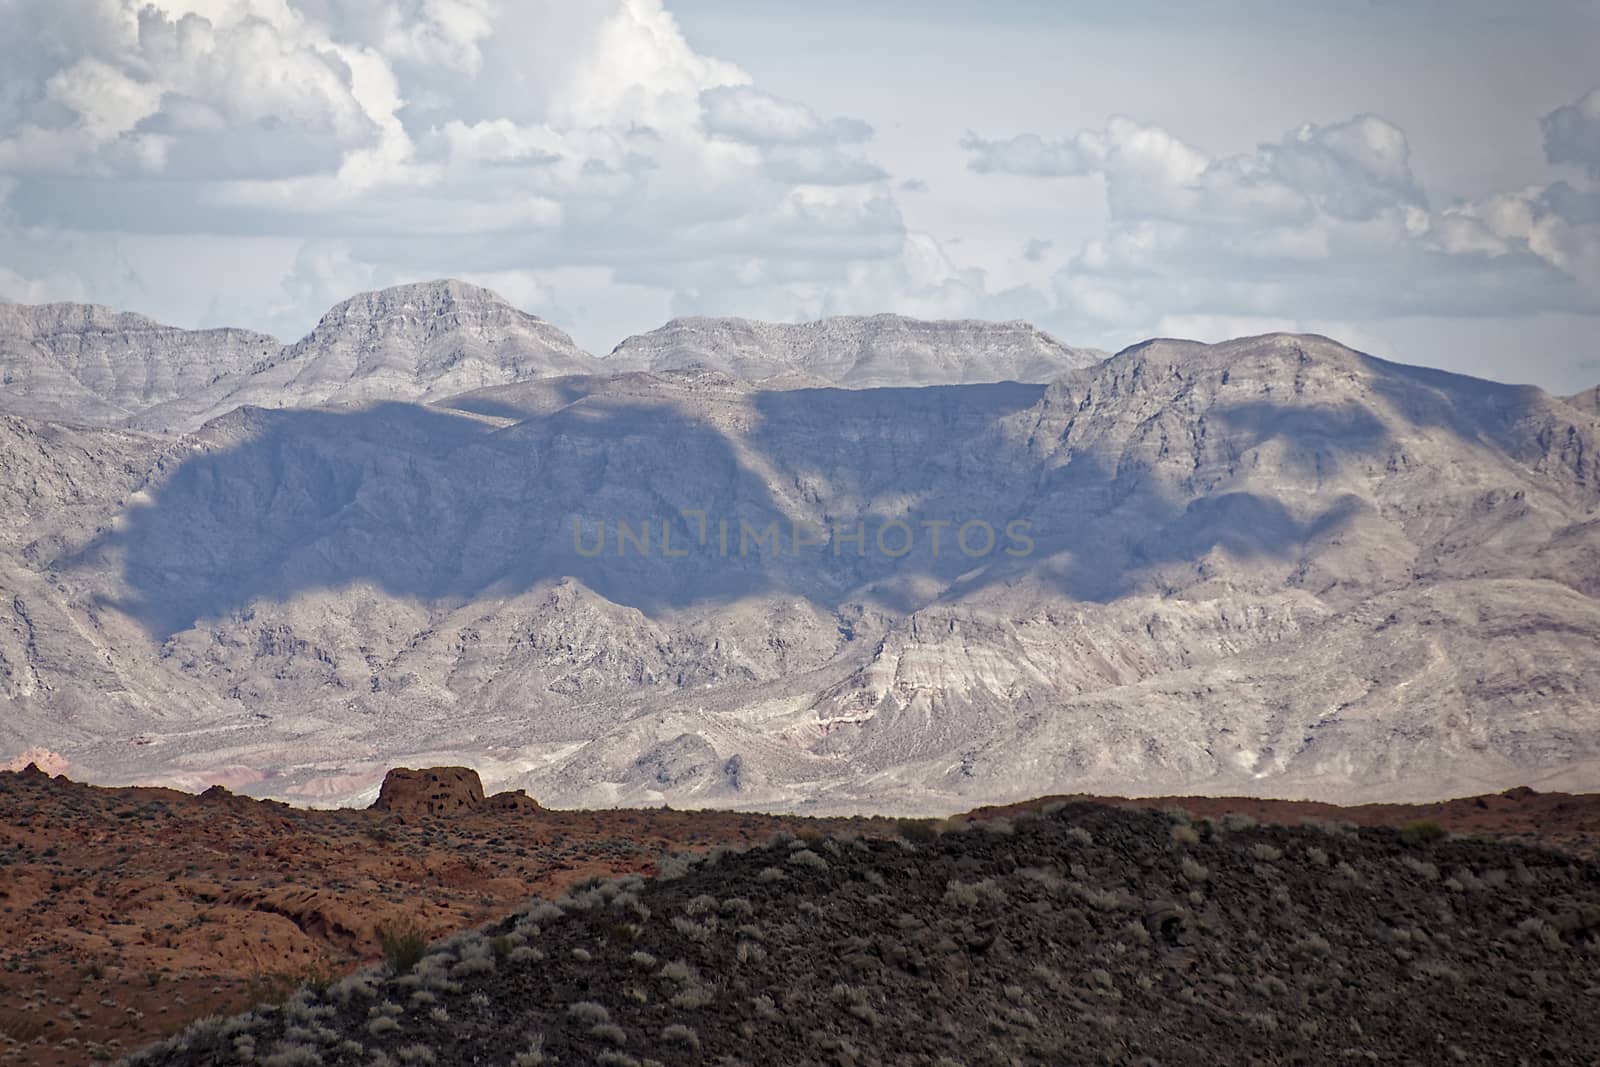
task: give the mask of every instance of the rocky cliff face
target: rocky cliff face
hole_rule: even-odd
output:
[[[1051,382],[884,389],[760,388],[707,369],[514,383],[435,403],[318,410],[241,410],[181,439],[0,421],[0,569],[1,756],[43,746],[104,781],[237,769],[238,781],[338,799],[338,781],[410,759],[467,763],[554,802],[936,808],[1056,791],[1241,793],[1415,799],[1521,783],[1584,785],[1600,770],[1600,588],[1600,415],[1571,399],[1374,360],[1322,338],[1275,335],[1212,346],[1155,341]]]
[[[607,366],[620,370],[672,371],[705,366],[749,381],[786,374],[810,377],[825,383],[855,388],[963,384],[1006,381],[1043,382],[1098,361],[1105,353],[1069,347],[1026,322],[926,321],[885,314],[873,316],[841,316],[803,324],[769,323],[736,318],[678,318],[654,331],[626,339],[606,359]]]
[[[0,303],[0,410],[36,417],[103,424],[125,421],[140,412],[185,397],[227,391],[278,354],[282,343],[267,335],[234,329],[188,331],[160,324],[141,316],[92,305],[54,304],[31,306]]]

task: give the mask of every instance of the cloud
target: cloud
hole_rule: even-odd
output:
[[[864,142],[872,137],[872,128],[860,120],[845,118],[824,121],[805,105],[773,96],[747,85],[721,86],[703,91],[700,96],[704,125],[712,135],[756,145],[835,144]]]
[[[821,117],[804,104],[762,91],[738,65],[696,51],[658,0],[15,0],[6,16],[18,28],[0,48],[0,168],[18,224],[62,234],[172,235],[198,242],[286,237],[302,246],[275,280],[270,324],[279,329],[298,311],[309,326],[338,285],[437,275],[515,273],[524,290],[540,291],[532,275],[602,269],[620,283],[695,288],[703,300],[751,275],[790,281],[813,304],[825,288],[854,286],[862,260],[899,260],[909,247],[888,174],[863,153],[873,129],[858,119]],[[35,270],[11,255],[7,289],[33,293]]]
[[[901,91],[861,104],[889,133],[880,147],[873,126],[770,91],[736,63],[698,50],[661,0],[1,0],[7,33],[0,34],[0,297],[101,300],[182,322],[230,320],[292,337],[349,290],[451,274],[499,286],[602,347],[675,311],[799,318],[846,311],[1037,318],[1070,340],[1115,348],[1168,326],[1205,332],[1270,323],[1328,323],[1361,330],[1378,321],[1600,314],[1600,96],[1593,92],[1544,116],[1547,176],[1464,201],[1424,186],[1413,169],[1408,132],[1375,113],[1297,125],[1245,152],[1212,152],[1190,128],[1114,115],[1085,129],[997,134],[948,130],[942,146],[911,141],[945,118]],[[919,175],[891,174],[881,152]]]
[[[1539,188],[1435,210],[1411,168],[1409,139],[1398,126],[1376,115],[1362,114],[1339,122],[1303,125],[1247,153],[1212,157],[1165,129],[1120,118],[1052,141],[1028,133],[1000,142],[968,133],[961,141],[972,171],[1047,179],[1099,178],[1103,182],[1108,220],[1104,233],[1084,241],[1052,280],[1051,293],[1058,313],[1088,326],[1152,331],[1162,323],[1325,320],[1331,308],[1351,319],[1425,315],[1529,314],[1544,311],[1600,311],[1599,200],[1565,185]]]
[[[1556,164],[1569,164],[1585,168],[1592,174],[1600,177],[1600,87],[1597,87],[1575,102],[1556,109],[1543,118],[1544,150],[1549,161]]]
[[[970,154],[969,169],[982,174],[1008,174],[1035,177],[1082,177],[1101,169],[1105,162],[1106,147],[1101,136],[1091,132],[1083,132],[1052,143],[1033,133],[1021,134],[1005,140],[987,140],[968,130],[959,145]]]

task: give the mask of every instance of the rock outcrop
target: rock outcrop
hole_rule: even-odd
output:
[[[484,809],[489,811],[527,813],[543,811],[543,807],[522,788],[490,794],[484,802]]]
[[[415,770],[401,767],[390,770],[386,775],[372,809],[402,814],[450,815],[481,810],[485,804],[485,795],[479,776],[474,769],[463,767],[434,767]]]

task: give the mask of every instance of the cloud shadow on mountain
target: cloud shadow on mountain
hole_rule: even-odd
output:
[[[714,417],[687,414],[672,398],[604,391],[596,378],[549,383],[534,415],[519,403],[479,399],[462,409],[522,420],[501,428],[461,411],[398,403],[343,410],[243,410],[207,430],[216,445],[195,455],[74,562],[119,561],[128,593],[118,604],[161,640],[202,620],[236,616],[256,601],[369,583],[392,595],[443,605],[520,594],[550,581],[573,577],[608,599],[650,615],[771,595],[805,598],[829,611],[856,597],[900,613],[919,609],[951,587],[963,592],[1014,580],[1031,569],[1072,599],[1104,602],[1139,588],[1153,566],[1197,562],[1219,546],[1235,556],[1292,559],[1343,514],[1337,498],[1320,514],[1298,518],[1274,498],[1236,488],[1190,496],[1120,458],[1080,450],[1063,459],[1038,427],[1046,386],[1002,384],[871,390],[817,389],[754,393],[744,411],[754,420],[741,439],[724,433]],[[1225,416],[1244,447],[1274,437],[1311,442],[1330,465],[1387,448],[1382,424],[1361,411],[1324,413],[1261,404]],[[996,544],[976,557],[957,548],[956,532],[967,521],[988,524]],[[1030,554],[1006,555],[1008,522],[1029,521]],[[823,543],[795,548],[796,520]],[[943,523],[941,552],[933,552],[926,522]],[[898,520],[910,525],[914,546],[902,555],[905,529],[878,530]],[[861,523],[865,542],[828,542]],[[775,523],[783,548],[775,555],[763,540]]]

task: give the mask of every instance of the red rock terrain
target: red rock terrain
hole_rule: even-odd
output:
[[[663,854],[761,842],[780,829],[839,827],[846,822],[715,812],[652,810],[577,812],[541,810],[531,798],[514,793],[484,798],[476,779],[446,773],[448,789],[410,773],[384,789],[392,810],[307,810],[233,795],[218,786],[199,796],[158,788],[97,788],[26,770],[0,773],[0,1063],[64,1065],[110,1060],[206,1014],[237,1010],[379,957],[378,929],[415,926],[432,937],[477,924],[588,876],[650,871]]]
[[[300,982],[325,980],[379,956],[378,930],[414,928],[434,937],[508,914],[532,896],[550,895],[591,874],[649,873],[664,853],[765,842],[776,830],[894,833],[889,819],[823,820],[710,811],[630,810],[582,812],[544,810],[521,793],[484,797],[476,773],[464,768],[436,768],[394,774],[373,810],[308,810],[236,796],[218,787],[198,796],[164,789],[89,787],[31,769],[0,776],[0,1063],[70,1065],[110,1060],[206,1014],[240,1010],[259,999],[281,997]],[[1455,832],[1540,844],[1592,857],[1600,853],[1600,796],[1512,792],[1423,806],[1377,805],[1352,808],[1240,798],[1108,799],[1120,806],[1183,807],[1196,817],[1234,812],[1291,824],[1308,817],[1389,826],[1430,819]],[[1041,804],[1034,802],[972,813],[980,819]]]

